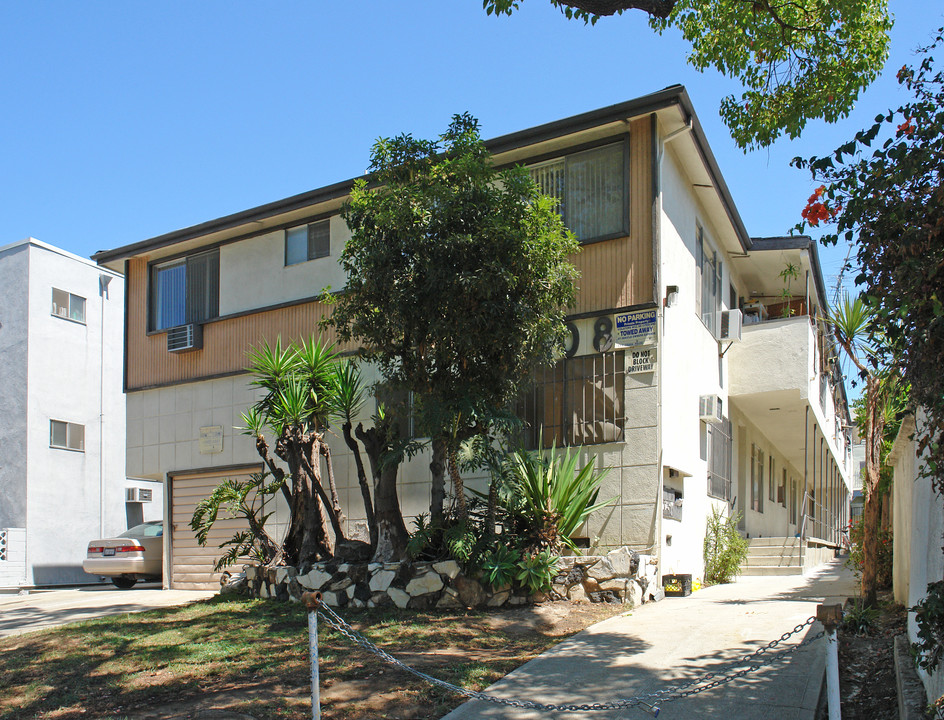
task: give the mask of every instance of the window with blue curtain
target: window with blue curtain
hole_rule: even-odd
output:
[[[192,323],[200,323],[219,315],[219,252],[215,250],[151,266],[150,282],[150,330],[162,330]]]

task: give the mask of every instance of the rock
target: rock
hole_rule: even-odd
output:
[[[388,570],[382,570],[375,573],[369,582],[369,588],[375,592],[382,592],[388,589],[396,574],[394,571]]]
[[[665,595],[664,590],[660,587],[656,587],[650,594],[650,599],[655,602],[661,601],[665,599]]]
[[[494,594],[487,602],[487,607],[501,607],[509,598],[511,593],[509,591],[505,591]]]
[[[329,591],[323,593],[322,599],[325,604],[332,607],[345,607],[348,603],[349,598],[345,592],[333,592]]]
[[[249,583],[245,572],[234,576],[226,577],[225,581],[222,581],[220,595],[231,595],[236,596],[248,594],[249,588]]]
[[[518,595],[512,595],[508,600],[507,604],[510,606],[519,606],[524,605],[529,603],[529,599],[527,597]]]
[[[280,584],[286,582],[288,579],[296,577],[297,573],[294,567],[277,567],[275,575],[275,583]]]
[[[256,579],[257,575],[258,567],[253,565],[248,565],[245,569],[245,575],[248,581],[252,581]]]
[[[328,589],[334,592],[339,592],[345,590],[353,585],[354,583],[350,576],[344,576],[335,582],[331,583]]]
[[[456,596],[444,592],[435,607],[445,609],[463,607]]]
[[[336,557],[347,562],[354,563],[366,563],[371,559],[372,553],[370,544],[361,540],[353,540],[349,539],[337,543],[334,553]]]
[[[411,597],[409,594],[398,588],[390,587],[387,591],[387,595],[394,604],[399,608],[406,609]]]
[[[436,594],[425,594],[416,597],[412,597],[408,603],[408,609],[415,610],[429,610],[435,607],[438,597]]]
[[[434,563],[432,567],[434,571],[442,575],[446,575],[449,579],[453,579],[460,573],[460,566],[453,560],[449,560],[442,562]]]
[[[359,609],[366,607],[366,603],[359,599],[353,598],[350,603],[350,607],[354,608]]]
[[[393,602],[387,593],[383,592],[378,593],[374,593],[368,603],[368,607],[381,607],[393,604]]]
[[[320,590],[332,580],[333,575],[322,570],[316,567],[311,570],[308,574],[300,576],[297,579],[300,585],[304,588],[311,590]]]
[[[575,604],[587,603],[587,594],[583,586],[584,585],[574,585],[569,591],[567,596],[570,601]]]
[[[366,602],[371,599],[372,595],[371,591],[367,585],[359,583],[354,588],[353,597],[363,602]]]
[[[350,599],[354,598],[356,590],[357,590],[357,586],[352,583],[346,589],[346,594],[350,601]]]
[[[625,595],[624,595],[626,602],[632,605],[632,607],[637,607],[643,603],[643,591],[638,582],[632,580],[627,583]]]
[[[588,593],[599,593],[601,590],[601,585],[594,579],[589,577],[583,581],[582,584],[583,589]]]
[[[627,580],[620,578],[616,578],[599,583],[600,590],[605,591],[613,591],[621,594],[626,591]]]
[[[407,584],[406,590],[411,596],[416,597],[441,590],[444,586],[442,579],[437,572],[428,572],[423,575],[416,577]]]
[[[486,597],[485,591],[479,582],[463,575],[459,575],[454,580],[454,585],[458,593],[461,603],[467,607],[472,608],[479,607],[484,604]]]
[[[258,595],[260,599],[269,599],[269,590],[267,585],[268,584],[264,583],[260,585]]]

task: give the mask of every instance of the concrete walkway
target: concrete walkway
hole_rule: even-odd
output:
[[[150,609],[180,605],[214,596],[215,592],[172,590],[162,590],[159,583],[149,584],[140,584],[129,590],[118,590],[111,586],[87,586],[78,588],[62,589],[30,590],[28,594],[0,594],[0,637],[15,635],[83,620],[109,615],[136,612]]]
[[[730,663],[788,632],[815,614],[818,603],[840,603],[855,594],[855,578],[839,559],[805,576],[744,577],[732,584],[704,588],[687,598],[669,598],[597,624],[517,669],[487,691],[497,696],[553,704],[603,703],[667,688],[710,672],[723,672]],[[729,720],[813,720],[825,669],[825,641],[821,639],[785,659],[729,683],[697,695],[660,704],[660,720],[710,718]],[[504,720],[579,720],[627,720],[651,717],[642,708],[573,713],[520,710],[473,700],[450,712],[443,720],[499,719]],[[817,622],[782,644],[787,647],[823,629]]]

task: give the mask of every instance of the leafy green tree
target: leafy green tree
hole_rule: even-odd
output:
[[[455,116],[447,131],[436,140],[420,140],[407,135],[377,140],[371,155],[372,182],[357,181],[342,215],[353,233],[339,260],[348,277],[346,291],[338,296],[331,320],[343,339],[358,339],[391,388],[414,393],[420,426],[432,443],[432,523],[443,525],[446,463],[462,442],[477,433],[514,398],[535,365],[550,361],[563,339],[565,309],[574,302],[576,272],[568,257],[579,249],[574,236],[565,229],[550,197],[543,196],[523,168],[497,170],[481,139],[477,121],[465,114]]]
[[[679,30],[692,47],[687,61],[700,71],[710,67],[740,82],[745,90],[740,97],[728,96],[721,101],[721,115],[740,148],[769,145],[784,133],[795,139],[810,119],[822,118],[831,123],[848,115],[860,93],[877,77],[887,58],[891,22],[885,0],[549,0],[569,17],[594,24],[600,17],[637,9],[649,14],[651,27],[660,33],[668,29]],[[510,14],[519,8],[522,0],[482,0],[488,14]]]
[[[856,247],[857,283],[864,288],[864,300],[875,315],[873,336],[881,335],[886,353],[897,363],[908,386],[913,407],[924,407],[928,422],[917,429],[918,451],[924,453],[923,471],[939,494],[944,492],[944,348],[944,72],[932,55],[944,42],[943,28],[930,46],[920,50],[920,65],[902,67],[897,76],[912,98],[898,108],[878,115],[870,128],[861,131],[830,155],[805,160],[797,158],[793,164],[810,170],[815,181],[823,183],[807,203],[799,229],[824,224],[827,230],[821,241],[834,245],[841,239]]]

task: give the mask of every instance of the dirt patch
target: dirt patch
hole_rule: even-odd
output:
[[[897,687],[895,674],[893,645],[895,636],[905,632],[906,616],[904,609],[893,604],[891,594],[886,592],[879,595],[881,608],[874,627],[868,635],[858,636],[844,629],[839,630],[839,657],[842,718],[846,720],[876,720],[880,718],[896,718],[898,714]]]

